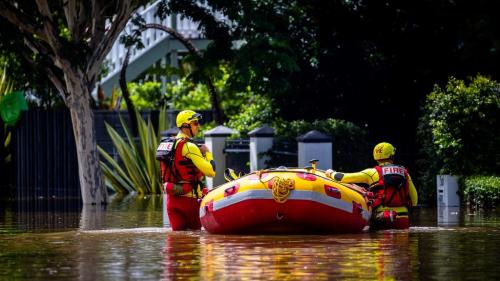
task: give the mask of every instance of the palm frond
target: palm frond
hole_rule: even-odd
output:
[[[134,191],[140,194],[161,194],[161,180],[159,164],[155,156],[160,137],[160,132],[165,130],[167,122],[166,117],[166,109],[161,109],[159,115],[160,120],[157,132],[154,128],[150,119],[144,120],[136,110],[138,125],[138,137],[134,138],[129,128],[120,116],[120,120],[125,136],[120,135],[115,129],[106,123],[106,128],[121,161],[121,165],[106,152],[101,148],[98,149],[103,158],[101,162],[101,168],[106,179],[107,185],[117,193],[124,194]]]

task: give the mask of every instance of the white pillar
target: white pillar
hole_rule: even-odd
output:
[[[266,168],[265,162],[270,157],[261,155],[271,149],[273,145],[274,129],[270,127],[267,124],[259,128],[253,130],[248,133],[250,137],[250,172]]]
[[[456,225],[459,223],[460,205],[460,199],[458,195],[458,177],[450,175],[437,175],[437,207],[438,225]]]
[[[226,167],[226,162],[224,150],[225,146],[225,141],[227,137],[231,135],[235,131],[227,127],[221,125],[216,127],[215,128],[204,133],[205,140],[205,144],[212,153],[214,160],[216,164],[216,176],[213,178],[206,177],[207,188],[210,189],[219,185],[225,183],[224,174]]]
[[[332,168],[332,138],[316,130],[312,130],[305,134],[297,137],[298,145],[298,166],[301,167],[310,166],[309,161],[313,159],[318,159],[317,168],[324,170]]]
[[[458,194],[458,177],[450,175],[437,175],[437,205],[439,206],[456,207],[460,207],[460,200]]]

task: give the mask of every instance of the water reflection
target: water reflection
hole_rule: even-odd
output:
[[[438,225],[438,210],[429,209],[415,210],[412,228],[406,231],[383,231],[349,235],[214,235],[205,232],[174,232],[162,227],[162,199],[157,197],[126,197],[113,200],[106,208],[91,206],[66,207],[61,209],[45,204],[31,205],[35,211],[26,211],[18,203],[3,206],[0,212],[0,280],[45,280],[53,278],[64,280],[175,280],[183,279],[200,280],[335,280],[339,279],[366,280],[402,280],[421,279],[460,280],[465,279],[494,280],[500,278],[497,268],[499,260],[500,244],[500,212],[484,213],[459,212],[458,225]]]
[[[1,202],[2,207],[0,211],[0,233],[23,232],[54,232],[61,231],[65,229],[72,229],[77,228],[80,222],[81,208],[81,204],[79,201],[45,200],[23,200],[15,202]]]
[[[170,280],[187,279],[203,275],[201,272],[206,270],[202,265],[202,261],[208,258],[201,253],[200,232],[170,232],[165,235],[165,243],[162,252],[164,259],[164,271],[162,277]]]
[[[134,280],[143,278],[145,280],[157,280],[163,270],[161,250],[161,238],[166,234],[159,232],[142,231],[137,229],[132,231],[120,230],[115,232],[110,231],[81,232],[76,235],[78,239],[77,247],[78,273],[81,280]]]
[[[25,232],[54,232],[74,230],[80,228],[83,230],[91,230],[109,228],[129,228],[149,226],[161,226],[162,196],[143,196],[129,195],[124,197],[116,196],[110,198],[110,202],[107,206],[83,205],[80,201],[70,200],[22,200],[14,202],[0,202],[0,233]]]
[[[459,225],[459,220],[460,216],[459,215],[460,211],[460,207],[456,207],[438,206],[437,211],[438,209],[437,214],[438,225]]]
[[[106,207],[99,205],[88,205],[88,204],[83,206],[81,215],[80,224],[80,230],[89,230],[102,229],[105,215]]]
[[[379,234],[338,235],[332,236],[323,235],[293,236],[235,236],[201,235],[200,243],[203,259],[204,278],[217,280],[244,278],[251,280],[286,280],[290,279],[299,280],[363,279],[382,279],[401,278],[406,279],[412,276],[411,267],[411,253],[418,254],[418,244],[416,240],[410,245],[409,232],[404,232],[387,232]],[[402,252],[406,253],[403,257],[398,254]]]

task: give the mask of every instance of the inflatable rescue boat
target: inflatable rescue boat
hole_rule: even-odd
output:
[[[369,199],[364,189],[355,185],[338,183],[326,177],[323,171],[312,168],[289,168],[281,167],[274,169],[260,170],[228,182],[213,189],[203,198],[200,207],[200,221],[207,232],[218,234],[241,233],[263,233],[272,234],[285,233],[289,234],[302,233],[352,233],[361,232],[370,221]]]

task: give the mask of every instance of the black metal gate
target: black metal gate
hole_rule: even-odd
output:
[[[81,198],[76,150],[70,115],[68,109],[52,110],[53,111],[33,110],[23,112],[22,117],[13,131],[12,150],[15,172],[16,198],[53,198],[76,199]],[[94,114],[97,144],[107,151],[111,156],[116,158],[116,151],[108,134],[105,127],[105,122],[111,125],[119,134],[124,135],[120,119],[120,115],[126,124],[130,124],[127,112],[108,111],[96,110]],[[158,111],[143,111],[142,116],[151,116],[154,125],[158,124]]]
[[[231,140],[226,140],[225,147],[224,151],[226,156],[225,159],[226,163],[226,167],[232,169],[238,173],[246,174],[250,172],[250,158],[249,139],[229,139]]]
[[[17,198],[80,198],[77,158],[70,115],[67,110],[48,111],[34,110],[25,112],[14,130],[13,149],[13,158],[16,171]]]
[[[274,140],[273,147],[269,154],[270,160],[266,162],[266,166],[271,167],[277,167],[281,166],[290,167],[298,167],[298,143],[296,142],[283,141],[279,140]]]

